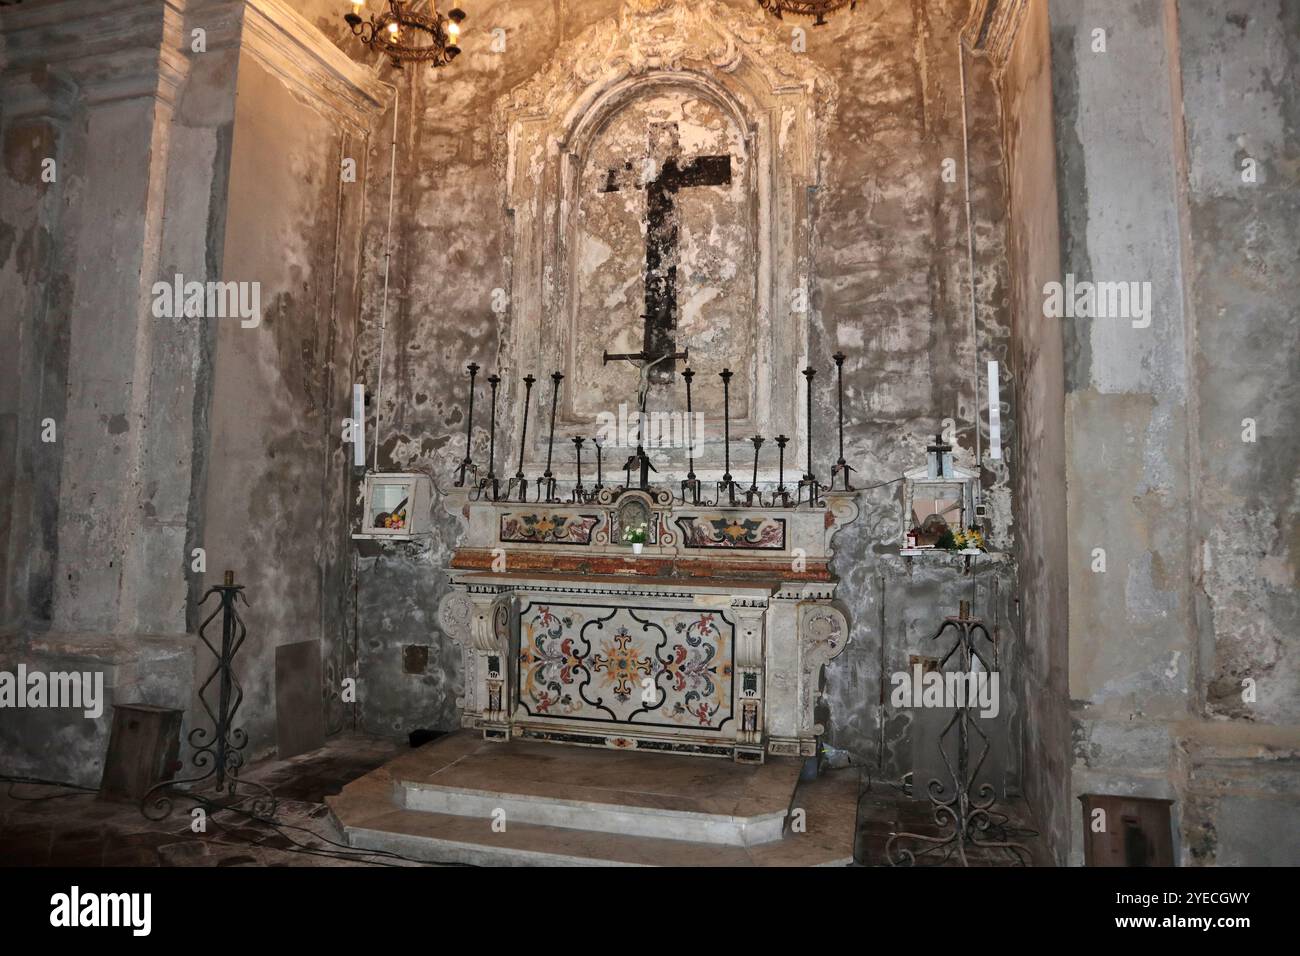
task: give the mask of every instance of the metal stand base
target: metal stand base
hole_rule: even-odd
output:
[[[949,784],[932,778],[926,786],[934,820],[941,830],[937,836],[906,832],[893,833],[886,844],[886,857],[892,866],[912,866],[921,861],[931,865],[942,865],[956,855],[962,866],[983,863],[1010,862],[1024,867],[1032,859],[1028,848],[1019,843],[987,838],[994,825],[995,788],[987,782],[976,787],[974,783],[990,749],[989,739],[979,727],[977,712],[963,699],[939,736],[940,755],[950,777]],[[997,670],[997,646],[982,622],[969,616],[969,603],[962,600],[958,617],[947,617],[934,636],[936,640],[950,628],[957,630],[957,640],[940,662],[939,671],[957,654],[958,673],[971,675],[974,660],[978,660],[986,674]],[[957,734],[956,766],[950,761],[944,742],[954,730]],[[976,644],[975,636],[980,633],[993,651],[992,667]],[[979,743],[978,758],[971,764],[972,730]]]

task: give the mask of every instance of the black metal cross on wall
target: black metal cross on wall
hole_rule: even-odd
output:
[[[655,159],[654,140],[662,136],[667,139],[666,156],[658,169],[658,175],[634,186],[646,190],[646,219],[643,348],[639,357],[645,364],[663,358],[650,372],[652,381],[665,382],[672,378],[675,362],[672,357],[675,349],[673,336],[678,320],[676,280],[679,254],[679,220],[676,195],[680,189],[699,186],[727,185],[731,183],[730,155],[698,156],[682,165],[676,123],[653,124],[651,131],[651,158]],[[629,179],[626,174],[634,169],[629,160],[622,168],[609,169],[601,193],[618,192]]]

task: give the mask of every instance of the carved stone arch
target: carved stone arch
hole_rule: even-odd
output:
[[[808,312],[794,310],[794,289],[811,281],[809,190],[816,185],[825,122],[837,98],[834,83],[810,58],[792,53],[781,29],[753,12],[710,0],[628,0],[622,13],[593,25],[559,50],[546,68],[505,97],[497,109],[499,164],[506,181],[506,202],[513,226],[509,331],[503,336],[501,365],[543,377],[562,369],[570,381],[584,373],[573,365],[571,344],[585,320],[574,309],[575,266],[571,241],[576,213],[575,190],[591,140],[628,105],[656,90],[690,90],[728,116],[745,138],[752,181],[754,282],[753,355],[737,356],[737,380],[750,390],[743,417],[733,417],[733,433],[807,434],[796,374],[807,356]],[[557,438],[592,433],[593,421],[572,415],[563,389],[556,427]],[[545,428],[529,428],[528,471],[536,470],[545,451]],[[510,430],[516,429],[523,392],[514,386],[504,398]],[[722,431],[706,418],[706,435]],[[542,405],[550,401],[548,387],[541,392]],[[631,401],[635,379],[630,377],[627,399]]]

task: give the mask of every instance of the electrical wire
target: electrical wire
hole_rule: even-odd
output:
[[[0,774],[0,780],[8,783],[6,794],[9,798],[25,802],[40,802],[48,800],[80,796],[93,795],[99,793],[99,788],[86,787],[79,785],[53,781],[31,777]],[[58,787],[72,790],[75,792],[50,794],[36,797],[22,796],[14,792],[14,787],[21,784]]]

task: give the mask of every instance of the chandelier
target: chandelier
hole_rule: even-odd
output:
[[[760,6],[780,19],[785,12],[801,16],[815,17],[814,27],[826,24],[825,16],[847,7],[851,10],[855,8],[857,0],[757,0]]]
[[[400,68],[404,61],[429,62],[436,66],[446,65],[461,52],[458,44],[460,25],[467,15],[456,7],[445,15],[438,13],[435,0],[431,0],[428,15],[410,10],[402,0],[385,0],[388,8],[363,20],[361,14],[367,0],[351,0],[353,10],[344,16],[352,31],[366,46],[389,57],[395,67]]]

